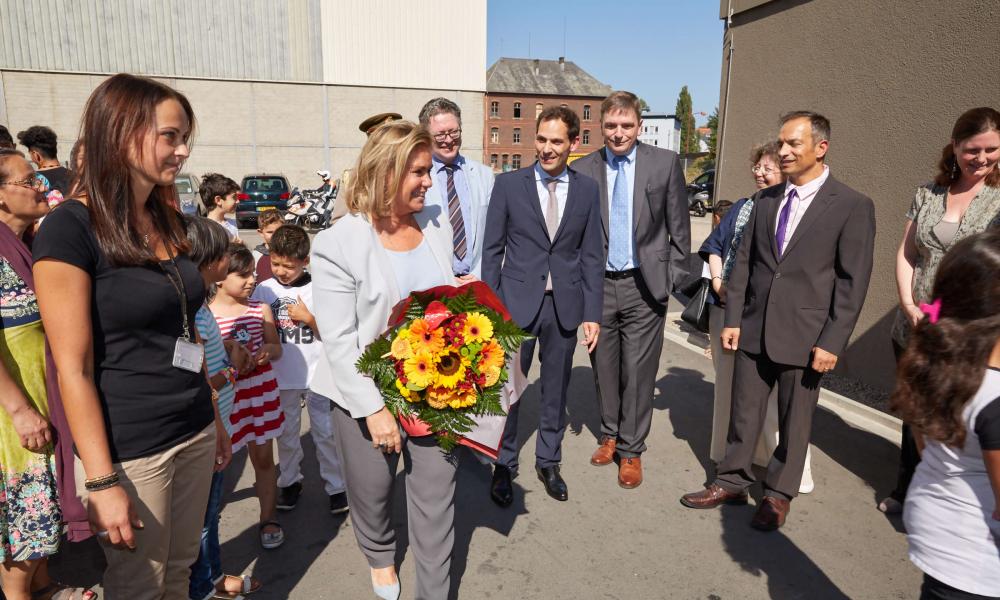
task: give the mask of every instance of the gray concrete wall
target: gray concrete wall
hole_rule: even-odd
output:
[[[918,186],[932,178],[942,147],[948,143],[953,122],[963,111],[976,106],[1000,106],[1000,2],[989,0],[874,2],[867,0],[776,0],[768,3],[738,2],[725,41],[721,86],[721,146],[716,198],[733,199],[748,195],[753,189],[747,153],[753,144],[775,138],[779,114],[796,109],[811,109],[826,115],[833,122],[829,159],[832,174],[875,200],[878,231],[875,252],[875,268],[865,308],[841,367],[843,374],[889,389],[895,372],[888,334],[897,301],[894,279],[894,261],[904,225],[904,216]],[[722,0],[720,14],[727,13],[728,0]],[[729,60],[729,44],[733,44],[732,65]]]
[[[414,122],[422,105],[433,96],[445,96],[457,102],[463,110],[464,152],[470,158],[482,160],[483,93],[471,91],[391,88],[179,78],[160,79],[189,96],[198,124],[192,155],[184,170],[199,175],[212,170],[237,179],[250,172],[284,173],[293,185],[312,188],[321,183],[314,171],[327,168],[336,174],[352,166],[366,137],[357,129],[360,121],[377,112],[396,111]],[[60,138],[60,160],[68,160],[70,149],[78,134],[80,117],[89,94],[106,76],[94,75],[0,70],[0,124],[6,124],[13,134],[35,124],[51,126]]]

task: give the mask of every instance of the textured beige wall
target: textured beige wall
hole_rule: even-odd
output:
[[[753,189],[748,160],[750,146],[776,136],[778,115],[794,109],[811,109],[826,115],[832,121],[832,138],[828,162],[833,175],[872,198],[876,206],[877,232],[874,272],[866,304],[840,372],[888,389],[895,375],[888,333],[896,303],[894,259],[915,188],[931,179],[942,147],[949,141],[951,127],[961,111],[978,106],[1000,107],[1000,5],[996,0],[877,2],[866,0],[777,0],[734,15],[727,37],[734,49],[728,106],[719,106],[724,119],[717,198],[734,199],[748,195]],[[721,92],[725,99],[729,48],[724,51]]]
[[[314,171],[326,168],[337,174],[353,165],[366,138],[358,129],[358,124],[373,113],[395,111],[415,121],[423,104],[432,97],[445,96],[457,102],[463,110],[464,152],[470,158],[482,160],[483,93],[475,92],[215,80],[175,78],[162,80],[187,95],[194,109],[198,125],[193,152],[184,170],[198,175],[215,170],[238,180],[245,174],[256,172],[284,173],[295,186],[314,188],[321,183]],[[90,93],[105,76],[0,70],[0,122],[15,133],[37,123],[53,127],[60,140],[60,160],[68,160],[70,149],[78,134],[80,117]]]

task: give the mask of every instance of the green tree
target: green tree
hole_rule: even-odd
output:
[[[640,109],[641,112],[647,112],[651,109],[647,103],[644,99],[640,97],[639,99]]]
[[[706,126],[710,129],[710,134],[708,142],[709,152],[709,158],[714,161],[717,154],[718,130],[718,108],[716,107],[711,116],[708,118]]]
[[[691,96],[686,85],[683,86],[678,99],[675,110],[676,118],[681,122],[681,131],[680,148],[679,150],[681,154],[698,152],[699,146]]]

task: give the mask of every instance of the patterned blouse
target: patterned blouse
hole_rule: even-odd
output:
[[[971,202],[961,220],[953,240],[946,245],[934,234],[934,228],[942,221],[946,208],[947,187],[929,184],[918,188],[910,209],[906,215],[916,229],[914,239],[917,251],[917,257],[913,277],[912,294],[914,303],[929,302],[933,288],[934,276],[941,261],[948,249],[963,238],[985,231],[1000,212],[1000,187],[984,186]],[[905,313],[899,308],[892,330],[892,339],[902,346],[906,345],[911,327]]]

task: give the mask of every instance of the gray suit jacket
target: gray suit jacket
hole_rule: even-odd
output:
[[[677,153],[638,142],[636,149],[635,180],[633,184],[633,235],[639,267],[646,285],[657,301],[666,305],[670,294],[687,276],[687,262],[691,247],[690,220],[688,208],[685,178]],[[606,148],[602,148],[572,163],[573,168],[598,182],[600,187],[601,214],[603,227],[605,264],[607,257],[609,222],[609,204],[606,168]]]
[[[479,162],[463,157],[465,162],[463,167],[471,194],[470,203],[471,214],[462,216],[468,218],[471,238],[467,240],[467,252],[466,261],[471,265],[471,273],[481,279],[481,271],[483,240],[486,221],[486,216],[494,183],[494,175],[490,168]],[[426,192],[426,203],[431,204],[436,204],[442,207],[446,214],[448,210],[447,192],[437,185],[437,174],[432,174],[432,180],[435,184]]]
[[[319,233],[314,239],[310,267],[313,278],[313,301],[324,354],[316,368],[310,389],[331,399],[350,413],[353,418],[361,418],[376,413],[385,404],[373,380],[358,373],[354,365],[366,346],[386,330],[391,310],[401,299],[392,264],[373,227],[366,217],[348,213],[332,227]],[[426,267],[441,271],[442,281],[453,284],[450,224],[438,205],[429,205],[415,215],[435,257],[435,263]]]
[[[785,190],[784,183],[757,192],[752,218],[748,223],[728,282],[725,327],[740,327],[739,348],[752,354],[765,353],[773,362],[800,367],[809,366],[814,345],[839,357],[845,349],[864,303],[872,269],[875,230],[874,207],[870,199],[830,176],[820,189],[795,229],[782,256],[778,256],[775,233],[779,205]]]

